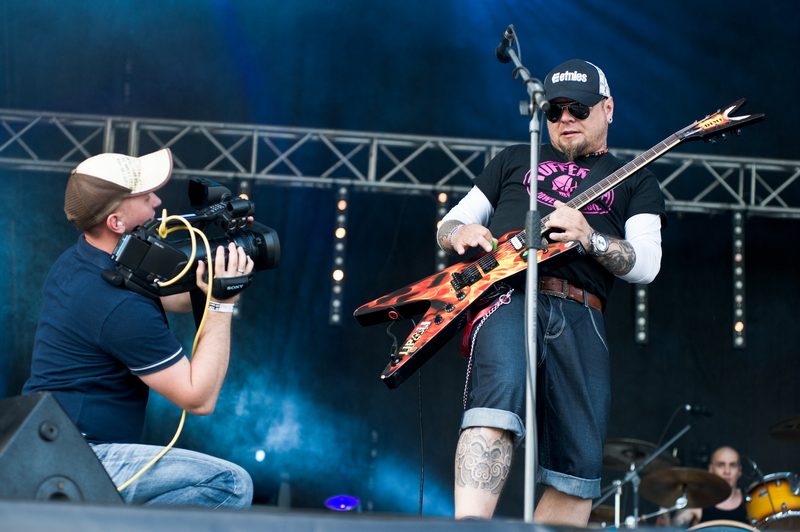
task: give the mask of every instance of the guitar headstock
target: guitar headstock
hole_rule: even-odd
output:
[[[731,114],[739,108],[744,105],[747,99],[743,98],[724,108],[721,109],[699,121],[697,121],[678,133],[677,136],[682,140],[692,140],[701,139],[713,142],[715,137],[720,137],[724,138],[727,133],[732,132],[738,136],[740,129],[745,126],[759,122],[765,119],[764,113],[738,116],[731,116]]]

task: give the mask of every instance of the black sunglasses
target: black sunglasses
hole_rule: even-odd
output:
[[[546,114],[547,119],[551,122],[555,123],[561,118],[564,109],[567,109],[570,114],[575,118],[579,120],[584,120],[588,118],[592,108],[577,102],[571,102],[566,104],[550,103],[550,106]]]

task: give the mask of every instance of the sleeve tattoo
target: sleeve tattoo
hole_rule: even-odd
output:
[[[609,237],[610,246],[608,251],[595,259],[608,270],[616,276],[624,275],[631,271],[636,261],[636,254],[634,249],[628,241]]]

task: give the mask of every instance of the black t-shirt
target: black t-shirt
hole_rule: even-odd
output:
[[[488,228],[496,239],[512,231],[524,229],[526,215],[529,209],[530,149],[529,145],[515,145],[505,149],[492,160],[474,182],[490,201],[495,210]],[[547,144],[540,148],[537,190],[539,216],[543,217],[552,212],[555,200],[566,202],[600,181],[623,164],[608,152],[599,156],[581,157],[575,162],[568,161],[562,153]],[[623,238],[625,221],[636,214],[649,213],[660,215],[665,224],[665,204],[655,176],[646,168],[634,173],[614,188],[581,210],[589,223],[595,230],[612,237]],[[547,273],[563,279],[598,296],[605,305],[615,277],[591,257],[587,257]],[[591,170],[601,162],[603,169],[596,173]]]
[[[732,510],[723,510],[719,509],[714,506],[702,509],[702,514],[699,523],[703,523],[711,521],[722,520],[728,520],[737,521],[749,524],[747,511],[743,497],[742,503],[736,508]]]
[[[132,291],[111,285],[101,277],[103,269],[114,269],[114,263],[109,254],[89,244],[81,234],[76,245],[64,252],[51,269],[43,288],[42,309],[33,345],[31,375],[22,390],[23,394],[50,390],[90,443],[139,443],[144,426],[149,389],[139,377],[160,371],[184,359],[183,347],[170,331],[167,320],[158,302]]]

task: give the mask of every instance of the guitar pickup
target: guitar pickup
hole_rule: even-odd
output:
[[[525,235],[522,231],[516,235],[512,237],[509,241],[514,249],[519,252],[524,248],[525,244]]]
[[[456,291],[460,290],[465,287],[472,285],[481,279],[482,275],[475,265],[471,265],[460,272],[456,272],[452,273],[451,285],[453,286]]]

